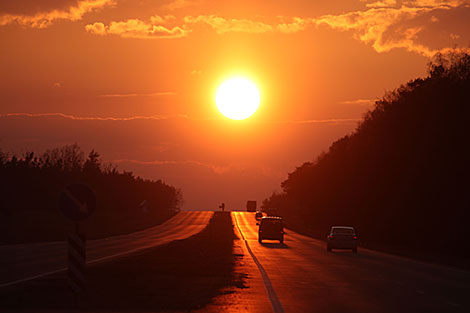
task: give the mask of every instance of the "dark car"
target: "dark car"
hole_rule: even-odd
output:
[[[327,251],[332,251],[332,249],[352,249],[353,253],[357,253],[357,237],[354,228],[349,226],[332,226],[330,232],[330,233],[327,237]]]
[[[259,234],[258,240],[261,244],[263,239],[275,240],[279,240],[282,244],[284,240],[284,226],[282,218],[278,217],[262,217],[259,223],[259,227],[258,236]]]
[[[255,218],[258,220],[262,218],[263,217],[263,213],[261,211],[257,211],[255,214]]]

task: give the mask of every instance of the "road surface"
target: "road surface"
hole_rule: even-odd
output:
[[[181,212],[159,226],[125,235],[116,236],[95,240],[88,240],[87,245],[87,263],[90,264],[107,260],[148,248],[166,244],[174,240],[184,239],[196,234],[206,227],[214,212]],[[67,264],[67,242],[50,242],[41,243],[0,246],[0,287],[4,287],[21,282],[66,270]]]
[[[364,312],[470,312],[470,272],[415,261],[360,248],[357,256],[348,251],[327,252],[324,242],[300,235],[290,230],[286,230],[284,246],[275,241],[263,241],[263,245],[258,243],[256,221],[253,213],[232,212],[232,217],[235,228],[239,230],[239,249],[243,249],[245,262],[242,269],[248,272],[247,289],[238,291],[239,295],[235,294],[223,296],[201,312],[215,311],[222,309],[227,312]]]

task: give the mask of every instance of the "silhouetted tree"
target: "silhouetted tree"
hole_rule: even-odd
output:
[[[95,175],[100,173],[101,169],[100,154],[98,153],[94,150],[93,150],[89,153],[88,157],[83,166],[83,171],[88,174]]]

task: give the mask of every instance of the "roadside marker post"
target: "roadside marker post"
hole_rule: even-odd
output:
[[[87,186],[83,184],[70,184],[59,194],[59,209],[63,215],[74,222],[76,231],[68,236],[68,285],[74,294],[75,307],[79,306],[79,295],[85,291],[86,285],[85,277],[86,261],[86,236],[80,232],[79,226],[79,222],[89,217],[94,212],[96,205],[96,198],[94,192]]]
[[[77,294],[82,293],[85,289],[85,277],[86,255],[86,237],[78,231],[74,232],[76,233],[68,235],[68,284],[72,291]],[[76,223],[76,228],[78,228],[78,223]]]

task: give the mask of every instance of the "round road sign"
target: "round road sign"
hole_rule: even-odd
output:
[[[87,185],[81,184],[70,184],[60,193],[59,200],[59,208],[63,215],[73,221],[79,221],[88,218],[94,211],[96,207],[96,198],[94,193]]]

